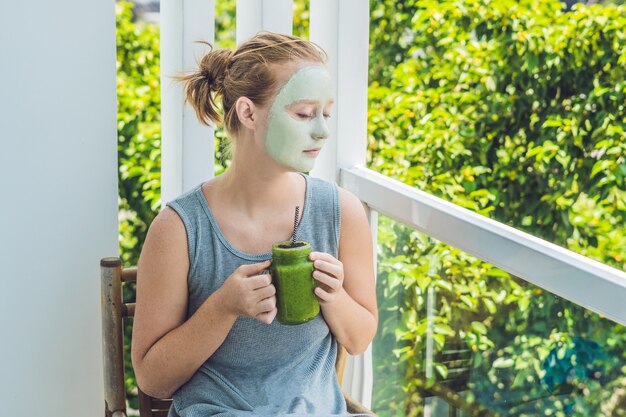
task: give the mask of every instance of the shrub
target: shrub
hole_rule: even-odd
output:
[[[119,186],[120,253],[124,266],[136,265],[149,226],[160,209],[161,137],[160,118],[160,70],[159,29],[157,25],[133,21],[133,4],[128,2],[116,2],[117,86],[117,107]],[[138,409],[135,375],[130,360],[130,343],[124,346],[127,395],[130,408]],[[125,290],[125,298],[134,297],[134,286],[126,285]],[[125,333],[128,341],[133,328],[128,321],[125,325]]]
[[[624,106],[626,62],[626,13],[624,8],[578,5],[566,13],[558,1],[443,0],[405,2],[399,17],[378,4],[373,24],[400,27],[400,34],[390,35],[394,44],[383,49],[387,57],[401,54],[400,63],[378,70],[382,81],[372,78],[368,119],[370,167],[415,187],[622,269],[626,235],[623,228],[626,204],[626,110]],[[624,330],[575,305],[554,296],[441,243],[383,220],[379,242],[381,254],[379,277],[381,320],[378,343],[387,347],[399,342],[396,354],[402,365],[390,370],[388,357],[376,359],[382,381],[387,376],[397,381],[396,386],[374,392],[380,409],[397,410],[398,415],[419,415],[422,384],[433,383],[425,380],[424,359],[427,320],[425,310],[429,288],[437,288],[434,335],[436,352],[456,340],[463,341],[472,352],[476,374],[485,376],[473,383],[473,398],[506,415],[538,415],[521,398],[549,395],[539,382],[552,371],[541,366],[551,350],[561,347],[575,349],[574,337],[594,339],[609,353],[606,370],[623,360]],[[549,399],[533,404],[543,410],[598,415],[600,404],[612,391],[600,391],[598,382],[582,381],[584,388],[561,400]],[[372,28],[373,45],[381,44],[382,29]],[[609,388],[622,382],[614,373],[604,381]],[[501,387],[511,388],[509,402],[502,404]],[[438,379],[444,379],[448,371],[444,364],[437,363]]]

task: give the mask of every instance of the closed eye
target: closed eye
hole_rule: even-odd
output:
[[[297,113],[297,116],[301,118],[311,118],[315,117],[315,116],[311,114]]]

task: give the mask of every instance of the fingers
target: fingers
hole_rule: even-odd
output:
[[[315,270],[313,273],[313,277],[321,283],[328,287],[327,290],[332,291],[337,291],[341,289],[344,276],[343,263],[329,254],[321,252],[311,252],[311,258],[314,263]]]
[[[274,296],[276,292],[276,289],[274,285],[269,285],[262,287],[255,290],[255,295],[257,296],[259,300],[263,300],[270,297]],[[271,284],[271,279],[270,282]]]
[[[269,312],[276,308],[276,297],[272,296],[261,301],[257,304],[256,309],[255,316],[259,314]]]
[[[315,268],[323,271],[340,279],[343,279],[343,265],[341,261],[337,259],[333,256],[327,253],[321,252],[312,252],[309,257],[313,261]]]
[[[336,258],[329,253],[323,252],[311,252],[309,255],[309,259],[313,261],[317,261],[318,259],[323,261],[332,262]]]
[[[255,316],[259,313],[269,311],[276,306],[276,288],[271,282],[271,275],[261,275],[244,279],[253,284],[254,288],[249,295],[248,304],[250,309],[250,315]]]
[[[255,318],[261,322],[267,324],[271,324],[276,316],[277,314],[277,310],[275,307],[274,309],[268,312],[261,313],[256,316]]]
[[[317,280],[318,284],[314,291],[315,295],[319,298],[320,302],[326,303],[338,299],[343,290],[344,271],[342,262],[337,259],[333,256],[327,253],[319,252],[312,252],[309,258],[313,261],[315,269],[313,273],[313,278]]]
[[[327,302],[332,300],[332,294],[331,294],[320,287],[316,287],[314,291],[315,295],[323,302]]]
[[[332,263],[327,261],[321,260],[314,261],[314,265],[316,269],[322,271],[339,279],[343,279],[343,266],[340,264]],[[340,262],[337,259],[336,262]]]
[[[324,261],[331,263],[337,263],[341,264],[341,262],[330,254],[323,252],[311,252],[309,256],[309,258],[313,261],[319,260]]]
[[[256,318],[259,314],[271,312],[272,310],[276,309],[276,299],[275,295],[263,298],[259,298],[255,291],[254,298],[248,300],[244,302],[243,310],[241,315]]]
[[[335,277],[329,275],[317,270],[313,272],[313,278],[325,285],[332,291],[337,291],[341,289],[342,285],[341,281]]]
[[[257,309],[258,313],[254,317],[258,320],[266,324],[271,324],[277,314],[276,301],[276,297],[272,296],[263,300],[257,304]]]
[[[260,274],[271,265],[271,260],[268,260],[260,263],[250,264],[245,264],[240,266],[235,270],[239,273],[247,277]]]
[[[272,282],[271,275],[267,274],[262,274],[264,275],[260,275],[252,276],[245,279],[248,284],[250,289],[255,290],[266,287],[270,286]]]

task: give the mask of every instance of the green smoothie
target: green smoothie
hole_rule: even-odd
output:
[[[277,319],[283,324],[302,324],[316,317],[320,310],[319,302],[314,293],[316,282],[312,275],[314,269],[313,264],[308,257],[311,252],[310,242],[297,241],[293,245],[291,241],[275,243],[272,248],[272,259],[271,273],[273,283],[276,289]]]

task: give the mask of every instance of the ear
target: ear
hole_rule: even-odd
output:
[[[257,126],[259,119],[258,109],[256,105],[248,98],[243,96],[238,98],[235,104],[235,109],[239,120],[242,125],[249,129],[254,130]]]

